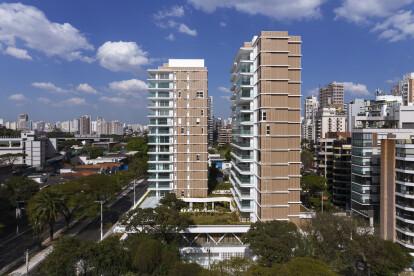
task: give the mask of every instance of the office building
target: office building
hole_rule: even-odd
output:
[[[319,89],[319,104],[320,108],[327,108],[331,107],[340,108],[342,109],[344,105],[344,83],[334,82],[333,82]]]
[[[237,206],[243,218],[253,221],[285,220],[299,223],[300,209],[300,108],[301,86],[301,40],[299,36],[289,36],[287,32],[262,31],[259,36],[255,36],[251,42],[245,42],[238,51],[231,69],[231,87],[233,104],[232,109],[232,153],[233,159],[230,179],[233,186],[231,190]]]
[[[207,196],[207,175],[208,171],[207,148],[207,100],[208,96],[207,79],[207,70],[202,59],[170,59],[168,63],[155,69],[147,70],[150,76],[148,88],[149,92],[148,98],[151,102],[148,108],[152,110],[149,116],[149,150],[149,189],[156,191],[156,196],[162,196],[170,192],[175,192],[177,196],[190,198]]]

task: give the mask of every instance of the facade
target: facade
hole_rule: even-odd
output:
[[[315,96],[311,96],[307,98],[306,97],[304,104],[304,118],[302,121],[302,138],[315,142],[317,137],[316,136],[316,132],[315,128],[316,124],[316,118],[319,106],[319,102]]]
[[[194,198],[207,196],[207,175],[208,171],[207,148],[207,99],[208,95],[207,80],[207,69],[204,65],[204,60],[184,59],[170,59],[168,63],[155,69],[148,70],[149,94],[148,98],[151,102],[148,108],[152,110],[149,116],[149,150],[149,189],[155,191],[158,197],[174,191],[178,197]]]
[[[333,166],[332,181],[332,202],[337,206],[344,210],[350,210],[351,186],[351,140],[350,133],[348,132],[342,136],[338,137],[333,143],[333,158],[332,162]]]
[[[232,153],[233,158],[230,179],[233,186],[231,190],[238,209],[243,217],[252,221],[286,220],[299,223],[300,215],[300,108],[301,86],[301,40],[299,36],[289,36],[287,32],[270,32],[262,31],[258,36],[253,38],[252,42],[245,42],[237,53],[230,71],[232,85],[230,89],[234,94],[230,97],[233,101],[232,110]]]
[[[91,116],[87,115],[85,115],[77,119],[78,120],[79,134],[82,135],[88,135],[92,134],[91,129],[92,131],[91,124]]]
[[[410,106],[395,106],[390,108],[389,113],[385,116],[358,116],[356,121],[360,121],[362,127],[354,129],[352,135],[352,177],[351,208],[354,213],[366,218],[372,218],[377,222],[380,215],[380,190],[381,164],[381,142],[391,138],[396,139],[409,139],[414,133],[414,129],[412,126],[412,119],[414,116],[414,107]]]
[[[208,139],[208,143],[211,147],[213,144],[213,114],[212,110],[213,102],[213,97],[211,96],[210,95],[207,99],[207,125]]]
[[[399,90],[399,95],[402,95],[404,105],[413,105],[414,99],[414,73],[408,73],[403,75],[403,79],[399,82],[398,86]]]
[[[227,143],[231,144],[231,133],[232,129],[230,125],[228,125],[220,127],[219,132],[219,137],[218,142],[219,146],[221,146]]]
[[[355,117],[362,113],[366,113],[367,106],[369,106],[370,102],[369,100],[359,99],[355,99],[346,104],[347,106],[347,130],[348,132],[352,132],[352,128],[359,127],[355,125]]]
[[[333,82],[319,89],[319,104],[320,108],[328,108],[330,107],[343,108],[344,104],[344,83]]]
[[[25,131],[29,131],[31,129],[30,127],[30,123],[28,119],[28,115],[26,114],[20,114],[18,115],[17,130]]]
[[[315,131],[316,131],[316,140],[319,136],[321,138],[325,138],[327,132],[346,132],[347,128],[346,118],[346,112],[342,109],[331,107],[329,108],[320,108],[317,115]]]

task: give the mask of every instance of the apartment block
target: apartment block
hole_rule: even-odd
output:
[[[402,95],[404,105],[413,105],[414,101],[414,73],[408,73],[403,75],[403,79],[399,82],[398,87],[399,91],[399,95]]]
[[[152,111],[149,115],[149,144],[149,189],[155,191],[158,197],[170,192],[176,193],[177,197],[185,197],[190,198],[207,196],[207,175],[208,171],[207,148],[207,109],[208,85],[207,70],[202,59],[169,59],[169,62],[155,69],[148,70],[149,77],[148,82],[149,93],[148,98],[151,102],[148,108]]]
[[[213,144],[213,114],[212,110],[213,104],[213,97],[211,96],[210,95],[207,99],[207,125],[208,139],[208,143],[211,147]]]
[[[262,31],[259,36],[255,36],[251,42],[245,42],[236,55],[231,71],[231,87],[233,104],[232,108],[232,166],[230,179],[233,185],[231,190],[237,206],[242,216],[253,221],[285,220],[295,222],[299,222],[300,210],[300,108],[301,86],[301,40],[299,36],[289,36],[287,32]]]
[[[320,108],[316,120],[316,125],[315,129],[316,135],[316,140],[319,136],[321,138],[325,138],[327,132],[346,132],[347,127],[346,116],[346,112],[340,108],[331,107],[327,108]]]
[[[343,108],[344,102],[344,83],[334,82],[333,82],[319,89],[319,102],[320,108],[328,108],[330,107]]]
[[[219,137],[218,142],[219,146],[220,146],[224,145],[228,143],[230,144],[231,142],[231,132],[232,130],[230,125],[225,125],[227,126],[221,126],[219,130]]]
[[[353,128],[358,127],[355,122],[355,117],[361,114],[366,112],[367,108],[370,104],[370,100],[359,99],[355,99],[346,104],[347,108],[346,107],[347,113],[347,131],[351,133]]]
[[[310,96],[305,99],[304,106],[304,118],[302,122],[302,138],[315,142],[317,137],[316,134],[316,118],[318,111],[319,106],[319,102],[315,96]]]

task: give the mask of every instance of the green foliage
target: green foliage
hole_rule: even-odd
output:
[[[309,275],[328,276],[333,276],[338,275],[330,270],[327,264],[319,260],[307,257],[300,257],[292,260],[286,263],[279,271],[279,275],[305,276]],[[287,273],[283,273],[285,270]],[[281,271],[283,274],[280,274]]]
[[[228,182],[220,182],[215,188],[214,190],[229,190],[232,186],[232,184]]]
[[[1,155],[0,156],[0,164],[12,164],[12,165],[20,158],[25,156],[27,155],[22,153],[18,153],[12,154],[14,153],[9,153]]]
[[[59,215],[63,214],[65,207],[65,199],[63,194],[59,191],[55,189],[51,188],[47,188],[39,191],[35,196],[30,199],[28,204],[27,211],[29,218],[31,224],[36,231],[42,234],[46,226],[49,226],[50,236],[50,240],[53,240],[54,229],[54,225]]]
[[[302,191],[305,197],[306,204],[308,205],[312,203],[311,198],[316,198],[321,197],[321,192],[326,193],[327,188],[326,184],[327,180],[323,177],[316,174],[308,174],[310,175],[306,175],[302,176],[301,181],[300,180],[301,184]],[[319,201],[315,200],[314,199],[313,203],[317,203]]]
[[[80,146],[82,146],[82,142],[79,140],[72,139],[70,140],[64,140],[60,142],[59,143],[59,147],[66,149],[68,149],[73,148],[71,147],[75,145]]]
[[[257,222],[252,224],[250,229],[243,237],[244,241],[250,244],[250,247],[255,255],[259,257],[259,264],[266,267],[270,267],[276,263],[283,263],[301,255],[304,248],[304,243],[302,237],[295,224],[290,222],[278,221],[271,221],[267,222]]]
[[[246,224],[241,222],[239,218],[235,212],[229,213],[209,213],[199,212],[195,212],[193,213],[185,213],[185,215],[197,225],[233,225]]]
[[[136,179],[143,175],[147,173],[149,167],[148,162],[148,158],[146,157],[136,157],[138,158],[134,158],[132,162],[128,164],[128,172],[130,176],[132,179]]]
[[[21,131],[14,130],[5,128],[4,126],[0,126],[0,136],[11,137],[21,137]]]
[[[14,176],[7,180],[4,184],[4,188],[0,189],[6,189],[8,193],[8,198],[12,206],[16,206],[16,201],[26,201],[28,200],[39,191],[39,184],[35,181],[24,176]]]
[[[107,238],[101,242],[96,245],[92,250],[93,255],[90,261],[91,266],[94,268],[98,275],[102,275],[104,271],[112,275],[120,275],[128,272],[130,265],[130,259],[128,252],[124,248],[122,243],[120,243],[119,238],[115,236]]]
[[[211,148],[212,149],[208,149],[208,153],[211,154],[215,154],[215,150]]]
[[[74,134],[63,132],[60,129],[56,128],[52,131],[47,133],[46,136],[49,138],[70,138],[74,137]]]
[[[215,163],[214,163],[209,167],[208,174],[208,193],[212,193],[210,192],[215,189],[218,184],[217,177],[219,176],[220,172]]]
[[[100,147],[89,147],[88,151],[89,151],[90,158],[92,159],[96,159],[98,157],[103,156],[105,151],[107,151],[107,149]]]
[[[313,166],[314,159],[313,159],[314,157],[312,153],[308,151],[304,150],[302,150],[301,155],[301,161],[303,165],[303,171],[305,171],[306,172],[311,170]]]
[[[146,156],[148,149],[148,147],[146,139],[144,138],[138,137],[140,138],[136,138],[128,142],[126,146],[125,147],[126,150],[131,151],[138,151],[142,157]]]
[[[251,259],[247,258],[233,257],[235,258],[227,259],[212,264],[211,269],[214,275],[227,275],[242,276],[253,275],[248,273],[248,270],[254,263]]]
[[[176,262],[174,266],[172,268],[169,273],[169,276],[190,276],[205,275],[209,275],[207,270],[203,268],[199,265],[195,263],[188,263]]]
[[[113,146],[110,151],[113,152],[118,152],[122,150],[123,148],[121,144],[117,144]]]

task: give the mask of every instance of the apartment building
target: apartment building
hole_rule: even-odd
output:
[[[319,89],[319,102],[320,108],[328,108],[330,107],[343,108],[344,102],[344,83],[334,82],[333,82]]]
[[[77,119],[78,125],[79,134],[82,135],[88,135],[92,134],[91,120],[91,116],[89,115],[83,115],[83,116]]]
[[[359,99],[355,99],[346,104],[347,116],[347,131],[351,133],[353,128],[358,127],[355,122],[355,117],[361,114],[366,112],[367,108],[370,104],[370,100]]]
[[[219,130],[219,134],[218,145],[220,146],[224,145],[228,143],[230,144],[231,142],[231,133],[232,129],[230,125],[225,125],[227,126],[221,126]]]
[[[316,118],[319,106],[319,102],[315,96],[310,96],[305,99],[304,106],[304,118],[302,121],[302,138],[315,142],[317,137],[315,128],[316,124]]]
[[[211,147],[213,144],[213,114],[212,110],[213,104],[213,97],[211,96],[210,95],[207,99],[207,125],[208,139],[208,143]]]
[[[408,73],[403,75],[403,79],[399,83],[398,85],[399,93],[397,94],[402,95],[404,105],[413,105],[414,101],[414,73]]]
[[[151,102],[148,108],[152,111],[149,115],[149,144],[149,189],[155,191],[158,197],[170,192],[175,192],[177,196],[190,198],[207,196],[207,175],[208,171],[207,148],[207,99],[208,95],[207,80],[207,69],[204,65],[204,59],[169,59],[169,62],[155,69],[148,70],[149,77],[148,82],[149,98]]]
[[[237,206],[242,216],[251,221],[285,220],[295,222],[299,222],[300,210],[300,121],[301,74],[301,38],[297,36],[289,36],[287,32],[263,31],[250,42],[245,42],[238,51],[231,69],[231,87],[233,104],[232,109],[232,153],[233,159],[230,179],[233,186],[231,190]]]
[[[325,138],[327,132],[346,132],[347,126],[346,117],[346,113],[343,109],[332,107],[327,108],[323,108],[319,109],[318,114],[316,120],[316,125],[315,129],[316,135],[316,140],[319,136],[321,138]]]

